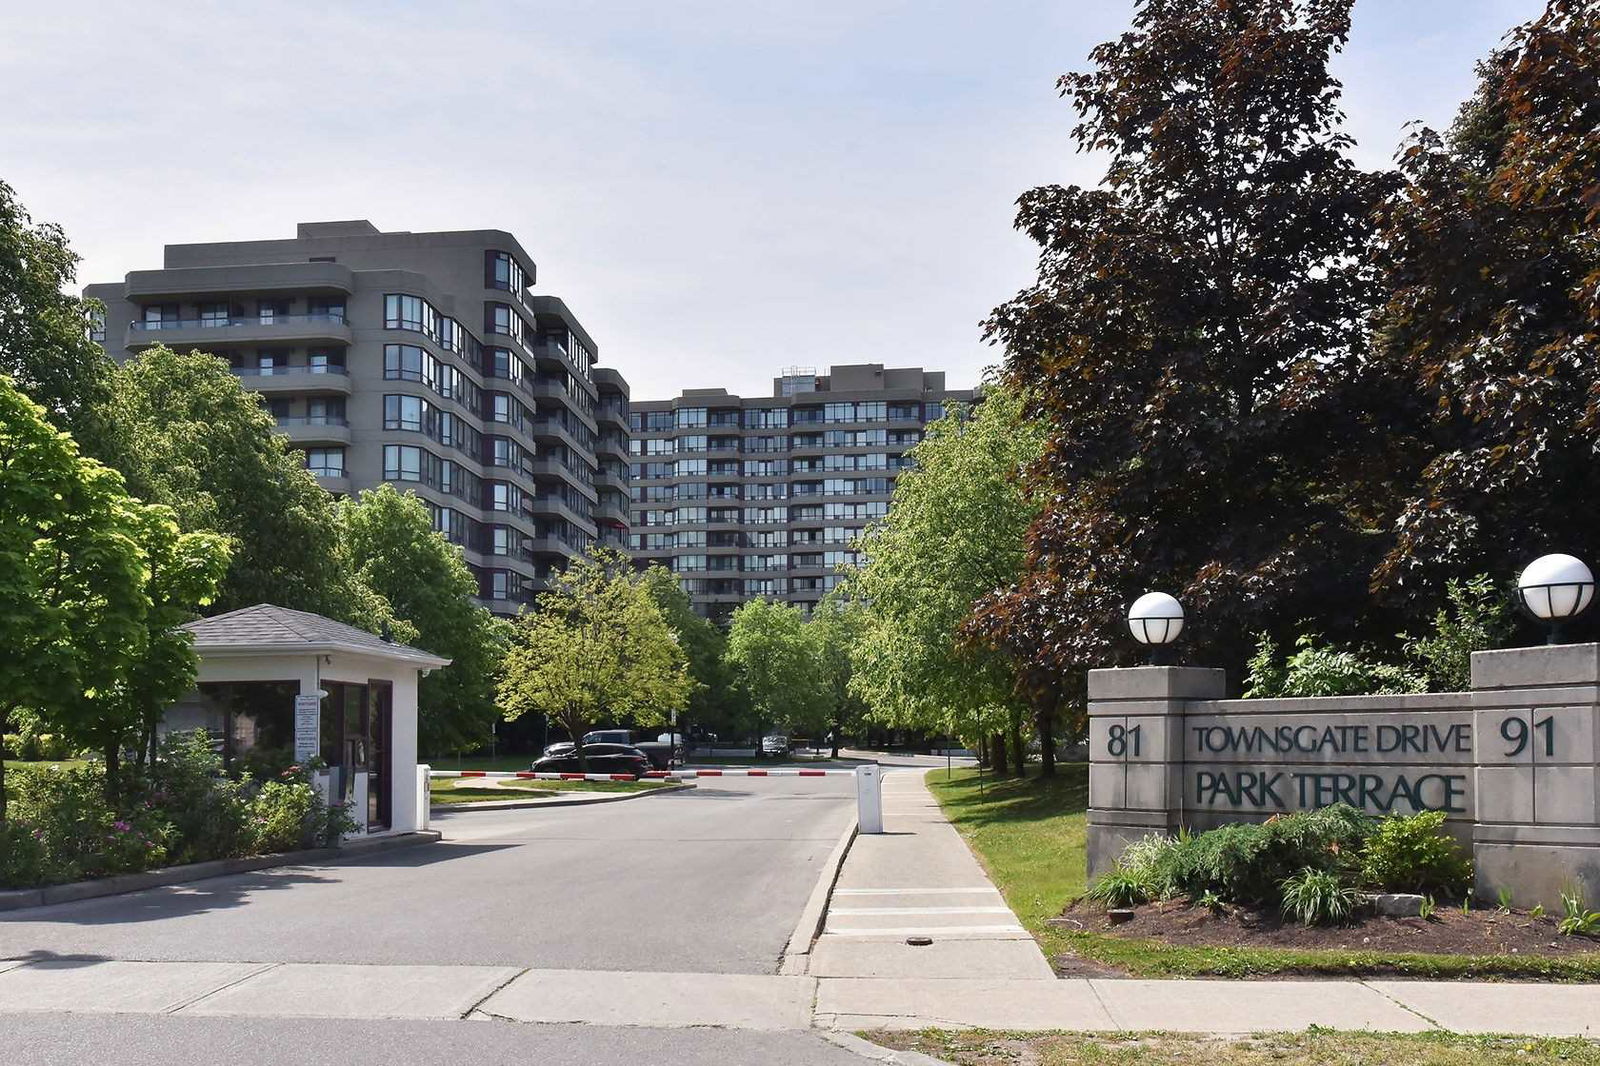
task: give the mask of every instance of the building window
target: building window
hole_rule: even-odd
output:
[[[705,428],[707,424],[707,411],[703,408],[684,408],[675,411],[675,425],[679,428]]]
[[[227,326],[229,322],[229,305],[225,303],[208,303],[200,305],[199,312],[199,321],[201,328],[213,328]]]
[[[393,445],[386,445],[384,449],[384,479],[390,481],[404,481],[421,482],[423,474],[423,450],[417,447]]]
[[[272,299],[268,300],[264,299],[258,302],[258,313],[259,323],[263,325],[271,325],[281,323],[289,314],[289,302],[285,300]]]
[[[385,395],[384,400],[384,429],[389,430],[397,430],[419,432],[423,431],[428,404],[419,397],[403,395]]]
[[[438,340],[438,315],[432,306],[420,297],[406,294],[385,294],[385,328],[408,330],[421,333],[433,339]]]
[[[526,276],[521,266],[511,254],[501,251],[488,251],[486,255],[486,287],[517,293],[521,292],[527,285]]]
[[[154,329],[171,328],[177,325],[179,312],[177,305],[171,304],[146,305],[143,309],[142,320],[146,329]]]
[[[314,475],[325,477],[343,477],[345,473],[344,464],[344,448],[313,448],[306,451],[306,466]]]
[[[89,313],[89,336],[92,341],[103,343],[107,341],[106,318],[104,310],[94,310]]]
[[[403,380],[421,382],[432,385],[434,360],[421,348],[410,345],[389,344],[384,346],[384,378],[392,380]]]
[[[308,307],[309,317],[315,320],[339,322],[344,322],[346,315],[346,305],[343,298],[313,297],[308,300]]]
[[[342,352],[320,349],[311,349],[307,355],[307,368],[310,373],[325,374],[333,373],[340,374],[345,373],[344,356]]]

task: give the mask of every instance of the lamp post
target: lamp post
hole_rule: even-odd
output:
[[[1518,605],[1531,617],[1549,627],[1548,645],[1561,644],[1561,627],[1568,620],[1583,612],[1594,598],[1595,580],[1589,567],[1577,557],[1560,553],[1541,556],[1528,565],[1517,578]]]
[[[1185,618],[1182,606],[1174,596],[1160,592],[1148,592],[1141,596],[1129,607],[1126,620],[1130,631],[1135,640],[1149,649],[1149,661],[1151,665],[1160,665],[1166,648],[1177,640],[1184,627]]]

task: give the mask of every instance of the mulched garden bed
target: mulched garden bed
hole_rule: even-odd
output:
[[[1154,941],[1176,947],[1228,947],[1466,955],[1523,954],[1545,956],[1569,956],[1600,951],[1600,939],[1558,934],[1556,920],[1546,914],[1536,919],[1521,909],[1503,912],[1491,906],[1463,911],[1441,905],[1431,919],[1370,916],[1344,927],[1307,927],[1278,917],[1230,907],[1218,912],[1180,902],[1151,903],[1135,907],[1133,919],[1113,926],[1101,905],[1080,900],[1068,906],[1053,923],[1057,928]]]

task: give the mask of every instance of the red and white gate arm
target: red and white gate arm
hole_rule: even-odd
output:
[[[814,777],[848,775],[853,777],[856,771],[852,769],[717,769],[658,771],[647,772],[643,777],[651,779],[693,779],[699,777],[742,776],[752,777],[785,776]],[[574,773],[522,771],[434,770],[429,772],[431,778],[473,778],[559,780],[630,781],[637,779],[632,774]]]

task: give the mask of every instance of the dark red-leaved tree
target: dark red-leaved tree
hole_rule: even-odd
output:
[[[1421,129],[1400,153],[1405,182],[1380,213],[1385,280],[1391,294],[1376,321],[1375,342],[1388,374],[1416,390],[1426,414],[1417,436],[1431,453],[1421,474],[1408,488],[1397,536],[1376,577],[1379,591],[1409,603],[1432,596],[1448,576],[1483,571],[1507,578],[1538,553],[1565,550],[1600,565],[1600,527],[1594,505],[1600,498],[1600,5],[1591,0],[1551,0],[1542,17],[1511,32],[1502,48],[1480,66],[1480,86],[1446,136]]]
[[[1238,665],[1256,629],[1290,632],[1302,617],[1364,618],[1369,575],[1382,553],[1386,516],[1367,487],[1394,464],[1373,424],[1383,418],[1368,380],[1364,322],[1378,300],[1370,266],[1371,212],[1394,179],[1361,171],[1350,162],[1329,58],[1347,38],[1350,0],[1142,0],[1129,33],[1092,51],[1093,70],[1063,77],[1058,85],[1080,116],[1073,135],[1081,149],[1105,153],[1110,163],[1098,188],[1047,186],[1023,195],[1016,224],[1041,246],[1037,283],[994,312],[987,334],[1004,345],[1006,378],[1024,390],[1053,429],[1037,475],[1050,503],[1031,533],[1030,570],[1020,585],[983,603],[968,629],[1056,672],[1125,660],[1131,650],[1121,619],[1127,603],[1144,589],[1166,589],[1183,599],[1193,619],[1188,654],[1209,665]]]

